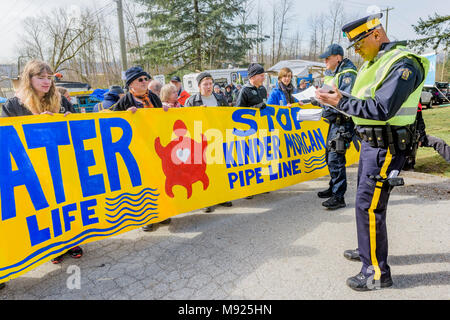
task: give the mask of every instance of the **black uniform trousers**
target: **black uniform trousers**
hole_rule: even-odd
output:
[[[337,137],[339,129],[342,127],[345,129],[345,132],[353,133],[354,127],[353,122],[349,121],[339,125],[335,122],[330,122],[330,125],[327,138],[326,159],[327,164],[330,175],[329,188],[332,192],[333,195],[339,198],[343,198],[347,189],[346,162],[346,157],[345,153],[339,153],[331,149],[330,148],[330,142]]]
[[[371,147],[366,141],[362,141],[361,148],[358,175],[357,192],[355,204],[358,244],[359,253],[362,263],[362,267],[361,272],[367,277],[373,277],[374,280],[383,280],[390,277],[390,269],[387,263],[388,249],[388,241],[386,223],[386,218],[387,204],[389,199],[390,189],[387,183],[382,183],[370,177],[380,175],[383,179],[387,178],[392,170],[401,170],[405,161],[405,154],[397,151],[393,156],[388,149]]]

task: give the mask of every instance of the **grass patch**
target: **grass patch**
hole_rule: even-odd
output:
[[[431,109],[422,109],[423,116],[426,126],[426,131],[428,135],[438,137],[450,144],[450,106],[442,107],[435,106]],[[450,178],[450,164],[445,161],[433,148],[422,148],[424,147],[418,149],[416,159],[415,171],[427,173],[435,175],[444,176]]]

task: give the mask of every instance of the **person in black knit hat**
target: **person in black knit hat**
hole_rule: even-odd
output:
[[[263,85],[265,79],[264,68],[260,64],[256,63],[251,63],[248,68],[248,75],[249,83],[245,84],[240,91],[234,107],[245,107],[264,108],[267,100],[267,91]]]

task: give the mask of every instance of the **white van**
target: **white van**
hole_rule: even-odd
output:
[[[220,86],[224,87],[228,84],[235,84],[239,83],[243,84],[248,81],[247,73],[248,75],[247,69],[219,69],[217,70],[205,70],[205,72],[209,72],[212,76],[215,84],[219,84]],[[183,79],[183,86],[186,91],[191,95],[199,92],[197,81],[196,79],[199,73],[192,73],[184,76]]]

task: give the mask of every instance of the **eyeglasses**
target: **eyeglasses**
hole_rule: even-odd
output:
[[[353,47],[355,50],[359,50],[363,43],[365,43],[362,41],[373,33],[373,31],[365,35],[354,44]]]
[[[139,82],[148,81],[150,80],[146,77],[142,77],[137,79],[138,81]]]

